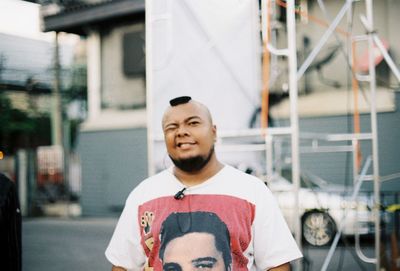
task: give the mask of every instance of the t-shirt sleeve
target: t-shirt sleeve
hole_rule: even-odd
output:
[[[269,269],[302,257],[302,255],[285,221],[275,198],[269,189],[264,185],[262,183],[256,193],[257,202],[256,205],[256,214],[254,222],[254,256],[257,269],[262,270],[267,270]]]
[[[140,239],[139,226],[137,220],[137,212],[138,206],[134,199],[134,193],[132,192],[127,200],[123,211],[120,217],[109,244],[105,252],[106,258],[115,266],[123,267],[128,270],[141,270],[145,262],[145,255],[140,243]]]

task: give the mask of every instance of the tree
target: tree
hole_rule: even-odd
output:
[[[43,116],[37,117],[30,116],[28,113],[18,109],[13,108],[10,99],[6,96],[4,92],[0,92],[0,144],[2,151],[9,154],[13,154],[18,148],[28,148],[32,147],[39,141],[46,141],[48,140],[38,139],[43,135],[46,139],[46,135],[37,131],[49,130],[44,127],[49,125],[48,116],[47,118]]]

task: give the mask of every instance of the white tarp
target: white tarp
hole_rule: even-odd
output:
[[[189,95],[207,105],[210,109],[219,131],[229,131],[248,128],[251,117],[256,107],[260,105],[261,73],[261,51],[259,9],[257,0],[247,0],[146,0],[146,44],[147,66],[147,104],[149,119],[150,166],[154,166],[157,170],[165,168],[166,154],[163,148],[163,143],[154,139],[162,135],[161,123],[162,115],[167,106],[170,99],[178,96]]]

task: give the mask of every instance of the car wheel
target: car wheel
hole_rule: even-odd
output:
[[[319,210],[314,210],[308,212],[303,215],[302,222],[302,232],[304,240],[309,244],[315,246],[323,246],[329,244],[333,239],[336,233],[336,224],[332,218],[327,212]]]

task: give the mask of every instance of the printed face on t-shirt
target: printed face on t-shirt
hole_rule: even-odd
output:
[[[188,195],[183,199],[178,201],[171,197],[163,197],[147,202],[139,207],[139,221],[141,225],[141,242],[148,260],[145,267],[149,267],[155,270],[195,270],[199,268],[209,270],[248,270],[248,260],[242,252],[249,246],[251,238],[251,225],[254,218],[254,206],[245,201],[233,197],[220,195]],[[233,206],[239,211],[233,213],[226,211]],[[234,239],[230,236],[233,232]],[[175,211],[180,208],[180,212]]]
[[[167,244],[164,252],[163,263],[163,271],[180,271],[203,270],[219,270],[221,271],[226,270],[222,252],[216,248],[214,236],[210,233],[198,232],[192,232],[172,240]]]

